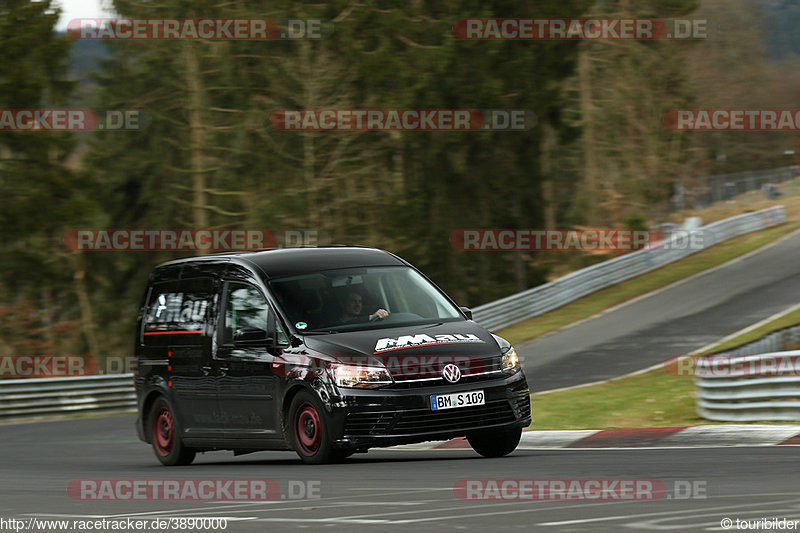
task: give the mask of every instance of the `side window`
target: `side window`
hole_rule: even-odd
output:
[[[223,332],[223,344],[233,344],[234,335],[237,330],[245,328],[257,328],[269,332],[269,307],[266,299],[256,287],[245,283],[231,282],[227,284],[226,295],[225,321]],[[280,324],[276,323],[277,332],[277,343],[282,344],[288,344],[288,339]]]
[[[224,330],[223,339],[223,344],[232,344],[236,330],[244,328],[257,328],[266,331],[268,327],[268,307],[265,297],[253,286],[241,283],[229,283],[227,287]]]
[[[213,291],[212,280],[207,278],[197,278],[171,282],[158,283],[153,286],[144,310],[142,335],[144,344],[153,344],[174,343],[175,336],[179,336],[190,344],[201,342],[205,331],[205,324],[213,305]]]
[[[288,336],[286,334],[279,320],[275,320],[276,334],[276,340],[278,345],[283,346],[288,346],[289,344]]]

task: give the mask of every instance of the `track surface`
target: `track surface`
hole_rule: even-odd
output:
[[[473,451],[374,451],[353,457],[344,464],[317,467],[302,465],[292,452],[266,452],[234,458],[230,453],[218,452],[200,456],[191,467],[161,468],[148,446],[137,441],[133,433],[133,416],[103,418],[0,426],[0,454],[3,464],[0,491],[0,518],[81,518],[228,517],[230,532],[293,531],[312,528],[330,531],[533,531],[645,531],[665,528],[691,532],[719,527],[721,518],[753,519],[767,517],[800,519],[800,490],[796,477],[800,446],[701,449],[571,450],[519,450],[505,459],[481,459]],[[275,479],[284,493],[289,481],[318,482],[321,498],[267,502],[162,502],[132,501],[98,502],[73,500],[66,494],[67,483],[77,479],[254,479]],[[655,501],[461,501],[452,492],[457,479],[646,479],[663,481],[670,494],[678,481],[700,482],[706,492],[704,499],[662,499]]]
[[[770,247],[714,271],[708,272],[586,321],[517,347],[524,369],[535,392],[582,384],[611,378],[661,363],[673,356],[686,354],[797,304],[800,300],[800,231]]]

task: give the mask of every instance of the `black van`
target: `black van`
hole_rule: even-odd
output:
[[[473,322],[469,309],[461,308],[413,266],[389,252],[371,248],[335,247],[299,248],[193,258],[164,263],[153,269],[139,314],[134,367],[138,405],[137,432],[141,440],[151,443],[158,459],[165,465],[189,464],[198,451],[231,450],[236,454],[265,450],[294,450],[305,463],[331,462],[374,447],[465,437],[477,452],[490,458],[510,454],[518,444],[522,429],[531,423],[529,388],[513,346]]]

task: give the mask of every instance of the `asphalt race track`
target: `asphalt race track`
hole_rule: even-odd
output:
[[[331,531],[583,531],[718,530],[721,519],[800,518],[800,495],[796,476],[800,447],[792,446],[716,448],[600,450],[519,450],[503,459],[483,459],[470,450],[371,451],[348,459],[344,465],[305,466],[290,452],[265,452],[237,457],[223,451],[200,456],[191,467],[160,467],[148,446],[135,439],[132,416],[0,426],[0,452],[3,464],[0,491],[0,518],[81,520],[135,518],[226,517],[230,532],[326,530]],[[70,498],[66,490],[70,481],[84,479],[269,479],[277,481],[285,497],[290,482],[318,486],[319,498],[262,502],[142,501],[83,501]],[[663,483],[668,495],[649,501],[592,500],[574,501],[459,500],[453,490],[456,481],[467,479],[617,479],[650,480]]]
[[[800,232],[795,232],[787,238],[754,254],[578,324],[517,347],[525,371],[534,393],[612,378],[661,363],[671,357],[688,353],[800,303]]]

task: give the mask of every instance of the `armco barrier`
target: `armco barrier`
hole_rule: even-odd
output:
[[[765,375],[731,376],[725,372],[697,374],[695,381],[697,396],[696,407],[698,415],[709,420],[724,421],[774,421],[800,420],[800,351],[779,351],[787,345],[800,343],[800,326],[794,326],[768,334],[762,338],[724,353],[731,358],[729,367],[749,368],[751,364],[764,368],[760,362],[767,359],[783,372]]]
[[[0,422],[12,420],[58,417],[68,415],[127,413],[136,412],[136,398],[131,374],[118,374],[80,377],[15,379],[0,381]]]
[[[594,292],[659,268],[701,250],[675,246],[673,235],[661,247],[633,252],[572,273],[548,283],[472,309],[474,320],[488,329],[495,330],[543,314]],[[786,222],[785,206],[776,206],[770,208],[719,221],[694,230],[703,233],[705,248],[737,236]]]
[[[791,370],[760,373],[750,376],[744,376],[740,373],[724,371],[717,374],[712,371],[697,376],[695,380],[698,395],[697,402],[697,411],[699,415],[710,420],[729,421],[800,420],[800,374]],[[788,351],[755,355],[733,357],[729,359],[729,368],[763,367],[760,361],[768,360],[771,367],[774,363],[774,368],[794,368],[800,360],[800,351]]]

